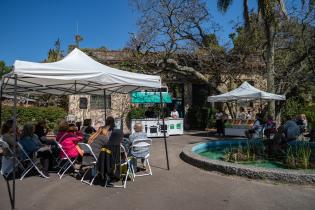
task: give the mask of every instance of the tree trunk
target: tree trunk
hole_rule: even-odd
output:
[[[268,92],[273,93],[275,92],[275,84],[274,77],[275,79],[274,59],[274,43],[275,29],[273,24],[269,22],[269,24],[265,19],[265,31],[267,40],[266,55],[266,60],[267,80],[267,86]],[[270,101],[268,104],[268,112],[271,116],[275,117],[275,101]]]

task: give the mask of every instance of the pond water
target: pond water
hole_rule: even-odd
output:
[[[224,139],[226,140],[215,141],[211,141],[206,143],[202,143],[195,146],[192,150],[193,152],[198,154],[209,159],[216,160],[224,160],[224,156],[226,151],[232,148],[245,147],[247,147],[246,146],[248,142],[246,139],[234,140]],[[246,165],[271,169],[279,168],[283,169],[288,168],[281,161],[265,160],[264,160],[260,158],[258,160],[252,161],[244,161],[234,162],[236,163]],[[256,147],[262,147],[263,145],[261,141],[259,140],[255,140],[257,141],[252,141],[251,144],[255,144]]]

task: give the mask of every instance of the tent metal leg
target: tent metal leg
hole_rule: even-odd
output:
[[[162,123],[164,132],[163,133],[165,147],[166,155],[167,165],[167,169],[170,170],[169,164],[168,149],[167,145],[166,134],[167,128],[165,128],[164,112],[163,107],[163,99],[161,89],[160,90],[160,103],[161,111]]]
[[[3,88],[4,77],[1,78],[0,94],[0,126],[2,126],[2,102]]]
[[[12,199],[13,201],[11,207],[13,209],[15,209],[15,179],[16,169],[15,164],[16,166],[17,153],[16,149],[17,135],[17,76],[15,73],[14,78],[14,98],[13,115],[13,124],[14,140],[13,151],[14,155],[13,162],[13,187],[12,194],[13,192]]]
[[[107,116],[106,103],[107,102],[106,99],[106,89],[104,89],[104,126],[106,121]]]

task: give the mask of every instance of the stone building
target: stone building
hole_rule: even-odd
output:
[[[167,86],[170,93],[173,99],[173,104],[168,105],[170,109],[175,105],[180,114],[181,117],[184,117],[189,107],[196,106],[210,106],[206,102],[206,98],[210,92],[208,87],[190,78],[186,78],[177,74],[161,74],[163,85]],[[101,96],[94,96],[74,95],[69,97],[69,115],[77,121],[82,121],[85,119],[92,119],[92,123],[95,127],[104,124],[105,113],[104,108],[104,98]],[[129,51],[111,51],[101,48],[99,49],[86,49],[84,50],[87,54],[103,64],[119,68],[130,60],[133,57]],[[130,96],[125,94],[115,94],[106,97],[106,113],[108,117],[110,115],[117,119],[125,119],[131,105],[130,100]],[[255,69],[256,74],[252,71],[248,74],[238,74],[238,81],[247,81],[259,88],[265,89],[266,85],[266,81],[263,79],[263,75],[259,71],[264,68],[261,59],[254,56],[247,60],[248,69]],[[219,89],[225,92],[237,87],[241,83],[227,82],[226,85],[219,86]],[[80,98],[87,98],[87,109],[80,109]],[[124,124],[124,130],[128,132],[128,125],[126,125],[126,120],[123,120]],[[228,75],[221,75],[223,80]]]

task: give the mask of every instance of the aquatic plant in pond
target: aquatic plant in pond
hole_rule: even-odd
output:
[[[293,146],[289,145],[287,151],[286,155],[286,159],[285,164],[286,164],[288,168],[299,169],[299,168],[306,169],[313,168],[313,166],[311,163],[311,157],[312,151],[308,143],[303,142],[301,144]]]
[[[225,161],[261,167],[274,168],[304,169],[315,169],[315,159],[314,152],[310,146],[308,142],[298,142],[292,146],[288,144],[286,145],[282,145],[278,148],[276,150],[268,145],[268,142],[256,141],[247,141],[249,140],[236,143],[225,144],[214,147],[209,147],[207,151],[202,151],[200,154],[203,156],[209,157],[211,159],[223,160]]]

